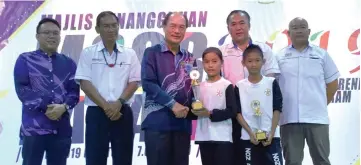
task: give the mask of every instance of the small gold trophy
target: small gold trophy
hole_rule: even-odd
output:
[[[257,128],[255,133],[256,135],[256,139],[259,141],[263,141],[267,140],[267,137],[266,132],[260,129],[261,127],[261,123],[262,117],[261,119],[262,114],[260,106],[260,101],[256,100],[254,100],[251,102],[251,106],[254,111],[254,115],[256,118],[258,124],[258,128]]]
[[[204,106],[203,105],[200,101],[200,88],[199,84],[198,79],[200,76],[200,74],[198,70],[194,69],[190,72],[190,78],[192,79],[191,86],[192,84],[192,89],[194,94],[195,100],[192,104],[192,109],[197,111],[198,110],[203,110]]]

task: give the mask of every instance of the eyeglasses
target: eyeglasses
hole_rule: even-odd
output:
[[[48,36],[50,36],[52,34],[54,36],[59,36],[60,34],[60,32],[58,31],[43,31],[45,32],[40,32],[37,34],[42,34]]]

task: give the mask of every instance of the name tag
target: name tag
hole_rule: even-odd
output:
[[[286,53],[285,56],[286,57],[292,56],[292,53],[288,52],[290,53]]]
[[[320,59],[317,55],[311,54],[309,54],[309,58],[312,59]]]
[[[93,57],[92,62],[102,62],[103,60],[104,59],[94,58]]]
[[[321,59],[318,57],[310,57],[310,59]]]

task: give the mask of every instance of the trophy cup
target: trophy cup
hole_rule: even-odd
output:
[[[191,104],[193,110],[197,111],[198,110],[202,110],[204,108],[202,103],[200,101],[200,88],[199,84],[198,79],[200,76],[200,74],[198,70],[194,69],[190,72],[190,77],[192,81],[191,80],[192,90],[194,94],[195,100],[192,104],[192,106]]]
[[[260,106],[260,101],[256,100],[254,100],[251,102],[251,106],[254,112],[254,115],[257,121],[257,125],[258,125],[255,131],[256,137],[257,140],[259,141],[263,141],[267,140],[267,138],[266,131],[261,130],[261,123],[262,117],[261,119],[262,114]]]

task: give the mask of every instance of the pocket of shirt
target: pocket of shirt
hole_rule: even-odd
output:
[[[98,86],[101,81],[102,83],[102,79],[104,74],[103,72],[105,71],[105,67],[108,67],[105,63],[101,62],[93,62],[91,66],[91,80],[92,78],[91,83],[97,88],[99,88],[99,86]]]
[[[279,66],[281,74],[285,75],[286,77],[289,76],[299,76],[297,75],[298,73],[298,58],[292,58],[288,59],[283,59],[279,61]]]
[[[122,62],[121,64],[116,64],[118,65],[114,66],[114,71],[112,76],[115,76],[115,78],[117,81],[124,82],[126,81],[127,83],[130,71],[130,63],[126,63]]]
[[[307,78],[317,78],[321,76],[322,76],[323,73],[322,60],[323,59],[317,58],[312,57],[305,59],[304,69],[305,71],[304,73]]]

